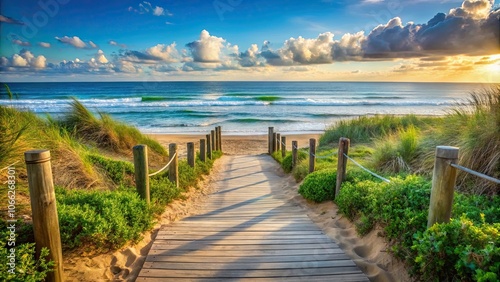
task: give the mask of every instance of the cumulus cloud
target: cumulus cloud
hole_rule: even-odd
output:
[[[498,21],[500,10],[492,11],[493,0],[465,0],[461,7],[450,10],[448,14],[438,13],[425,24],[416,24],[411,22],[403,25],[400,18],[393,18],[387,24],[378,26],[370,32],[363,47],[366,56],[383,58],[392,57],[414,57],[441,54],[451,55],[458,54],[487,54],[498,52],[500,35]]]
[[[211,36],[207,30],[203,30],[200,35],[200,39],[187,44],[186,46],[190,49],[194,62],[209,63],[220,62],[220,57],[222,49],[226,40],[220,37]]]
[[[155,64],[163,62],[167,63],[171,63],[178,62],[180,57],[178,50],[176,48],[176,43],[173,43],[169,45],[162,44],[158,44],[155,46],[148,48],[144,51],[126,50],[123,51],[119,54],[120,60],[143,64]]]
[[[70,45],[76,48],[84,49],[85,48],[97,48],[98,46],[94,43],[91,41],[90,41],[87,43],[86,43],[77,36],[70,37],[66,36],[65,36],[61,38],[59,37],[55,37],[55,39],[62,43]]]
[[[47,66],[46,59],[43,55],[35,56],[28,50],[22,49],[19,54],[15,54],[10,57],[11,58],[3,57],[0,59],[0,63],[2,67],[25,68],[42,69]]]
[[[101,50],[97,50],[99,51],[95,54],[94,58],[95,60],[96,61],[102,64],[105,64],[109,62],[107,58],[105,56],[103,51]]]
[[[363,56],[362,45],[365,39],[364,33],[360,32],[355,34],[344,34],[340,40],[334,40],[334,34],[329,32],[320,34],[317,38],[309,39],[301,37],[288,39],[280,49],[272,50],[269,46],[269,42],[264,42],[262,49],[261,56],[265,58],[268,64],[279,66],[300,64],[304,65],[313,64],[328,64],[335,61],[358,60]]]
[[[21,21],[14,19],[13,18],[1,15],[0,16],[0,22],[5,23],[20,25],[25,25],[25,23]]]
[[[130,6],[127,11],[134,12],[140,14],[151,14],[155,16],[173,16],[173,14],[166,9],[162,7],[158,6],[153,7],[153,6],[150,2],[144,1],[138,5],[138,9]]]
[[[46,42],[39,42],[38,45],[44,48],[50,48],[51,46],[51,44]]]
[[[15,39],[11,41],[13,42],[11,43],[17,44],[15,45],[23,46],[28,47],[26,46],[31,46],[31,44],[29,42],[20,40],[21,39]]]

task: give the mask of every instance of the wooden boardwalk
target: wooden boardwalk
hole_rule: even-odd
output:
[[[218,281],[222,280],[241,281],[369,281],[349,257],[306,216],[301,208],[285,201],[280,188],[283,180],[273,172],[277,166],[270,156],[260,155],[258,156],[229,156],[228,166],[224,172],[223,179],[218,182],[218,191],[211,194],[199,215],[189,217],[161,228],[151,248],[137,281]]]

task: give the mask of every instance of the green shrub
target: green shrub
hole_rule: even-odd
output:
[[[87,157],[90,162],[98,167],[105,172],[105,173],[116,185],[124,184],[127,177],[132,177],[134,173],[134,167],[131,163],[123,161],[119,161],[104,157],[100,155],[91,154],[87,156]]]
[[[292,154],[291,152],[287,152],[286,156],[283,159],[281,163],[281,165],[283,169],[286,173],[290,173],[292,170],[293,169],[292,164]]]
[[[352,221],[356,219],[359,215],[366,214],[367,216],[371,216],[369,208],[371,207],[370,204],[371,199],[374,193],[377,193],[378,190],[383,189],[384,183],[380,183],[374,182],[370,180],[364,180],[366,181],[346,182],[342,183],[341,189],[339,195],[335,196],[335,201],[338,206],[339,213],[343,214],[347,218]]]
[[[280,151],[275,151],[277,152],[273,152],[271,156],[280,164],[282,164],[283,159],[282,152]]]
[[[142,232],[152,227],[153,215],[152,211],[142,199],[133,191],[124,190],[114,191],[103,191],[67,190],[58,188],[56,192],[61,238],[63,244],[63,248],[68,249],[79,247],[86,243],[92,244],[98,248],[118,248],[122,246],[130,240],[135,241],[140,240]]]
[[[14,281],[18,282],[31,281],[45,281],[47,274],[53,271],[54,265],[54,261],[48,261],[44,258],[49,254],[49,250],[46,248],[42,248],[41,253],[41,258],[37,260],[35,257],[35,243],[24,243],[17,237],[19,230],[16,230],[15,261],[15,270],[14,275],[8,271],[12,268],[7,264],[11,261],[7,257],[12,246],[8,246],[8,240],[10,236],[10,232],[7,228],[7,222],[2,221],[2,227],[0,231],[0,281]],[[17,221],[16,226],[22,225],[20,221]]]
[[[302,184],[299,188],[298,192],[306,199],[311,200],[317,202],[322,202],[328,200],[332,200],[334,196],[334,192],[336,180],[336,172],[332,170],[322,170],[311,173],[307,176]]]
[[[198,180],[201,175],[196,174],[196,169],[190,166],[187,162],[187,160],[180,160],[178,164],[179,182],[179,188],[183,191],[188,191],[190,187],[198,188],[197,187]]]
[[[483,223],[479,224],[475,224],[464,216],[459,219],[453,219],[448,223],[436,224],[424,232],[418,232],[415,236],[415,240],[412,248],[416,253],[415,263],[413,268],[414,274],[423,280],[448,281],[498,281],[500,278],[500,223],[490,224]]]

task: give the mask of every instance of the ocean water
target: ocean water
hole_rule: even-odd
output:
[[[75,97],[92,110],[109,114],[118,120],[137,127],[142,131],[148,133],[205,133],[217,126],[222,126],[224,134],[267,134],[267,127],[274,126],[279,132],[288,133],[323,131],[340,119],[350,118],[363,115],[392,114],[443,115],[459,101],[463,101],[473,91],[482,89],[489,86],[484,84],[416,83],[324,82],[131,82],[68,82],[66,83],[9,83],[12,92],[18,95],[17,99],[11,101],[1,98],[0,104],[31,111],[41,115],[49,114],[54,117],[60,116],[69,110],[70,97]]]

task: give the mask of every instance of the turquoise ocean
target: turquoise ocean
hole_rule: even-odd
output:
[[[42,115],[57,117],[68,111],[71,97],[75,97],[93,111],[106,113],[120,121],[137,127],[145,133],[205,134],[216,126],[222,126],[224,133],[237,135],[264,134],[269,126],[274,126],[276,130],[285,133],[307,133],[323,131],[338,120],[366,115],[389,114],[443,115],[458,102],[464,101],[472,91],[476,91],[490,86],[486,84],[436,83],[327,82],[75,82],[51,83],[9,83],[12,92],[17,94],[17,99],[12,100],[0,99],[0,105],[7,105]]]

